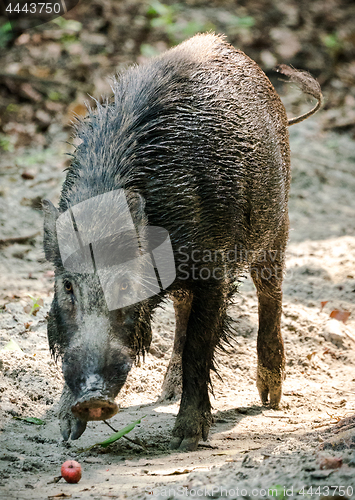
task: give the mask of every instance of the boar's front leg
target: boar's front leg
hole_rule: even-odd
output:
[[[287,228],[281,232],[281,237],[275,240],[274,247],[266,251],[266,259],[252,265],[251,274],[257,290],[258,297],[259,325],[257,343],[258,364],[257,371],[257,386],[262,403],[267,403],[268,399],[272,408],[277,409],[279,405],[282,393],[282,383],[285,377],[284,371],[285,367],[284,346],[281,331],[282,297],[282,286],[284,263],[284,255],[287,232]]]
[[[167,371],[164,379],[160,401],[175,399],[181,397],[182,387],[182,355],[186,339],[186,332],[191,309],[192,299],[192,293],[185,292],[173,296],[173,302],[174,306],[176,323],[173,350]]]
[[[76,404],[76,399],[70,390],[66,383],[65,383],[62,393],[59,404],[60,406],[58,414],[60,423],[60,428],[63,439],[66,441],[71,437],[72,440],[76,440],[82,435],[86,428],[87,422],[80,420],[74,416],[71,410],[72,406]]]
[[[208,391],[208,385],[210,381],[210,371],[212,364],[214,351],[222,332],[222,327],[225,314],[225,302],[223,292],[216,287],[211,287],[207,289],[200,289],[194,292],[191,308],[191,312],[187,326],[186,339],[182,357],[183,388],[180,408],[173,431],[173,438],[170,445],[171,449],[190,451],[197,449],[200,438],[207,439],[212,420],[211,409]]]

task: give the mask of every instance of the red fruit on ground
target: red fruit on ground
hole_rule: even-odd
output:
[[[82,473],[81,465],[77,462],[73,460],[69,460],[65,462],[64,462],[61,467],[61,474],[64,479],[69,483],[77,483],[80,481]]]

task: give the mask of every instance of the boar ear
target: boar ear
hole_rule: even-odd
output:
[[[134,224],[140,226],[146,224],[145,207],[145,201],[142,195],[137,192],[130,191],[132,192],[127,193],[127,199]]]
[[[42,200],[42,207],[44,214],[44,248],[45,256],[47,260],[53,263],[58,263],[58,260],[60,260],[60,256],[58,246],[56,230],[56,221],[59,215],[59,212],[49,200]]]

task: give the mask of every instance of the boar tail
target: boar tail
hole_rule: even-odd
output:
[[[297,117],[288,120],[288,126],[293,125],[299,123],[312,115],[319,110],[323,103],[323,97],[319,83],[306,71],[297,70],[291,67],[284,64],[281,64],[276,67],[276,71],[277,71],[289,77],[291,82],[296,83],[302,91],[304,93],[312,96],[318,101],[315,107],[309,111]]]

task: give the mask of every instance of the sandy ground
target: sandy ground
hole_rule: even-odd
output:
[[[58,150],[36,151],[28,148],[21,153],[4,154],[1,160],[0,217],[1,239],[35,235],[25,243],[2,244],[0,255],[0,478],[0,499],[78,498],[82,499],[175,497],[288,498],[352,497],[355,486],[355,432],[353,424],[337,428],[338,420],[355,415],[355,162],[354,143],[348,136],[320,131],[321,114],[311,119],[290,129],[293,158],[293,179],[290,201],[291,234],[287,260],[282,325],[287,357],[287,372],[281,409],[277,412],[261,405],[255,384],[256,358],[257,306],[254,288],[249,278],[244,280],[231,311],[238,330],[233,350],[217,356],[221,380],[213,375],[214,393],[212,401],[215,420],[209,440],[192,453],[170,452],[168,442],[179,404],[158,404],[157,400],[171,351],[174,327],[174,315],[171,303],[156,314],[151,352],[143,363],[132,370],[127,383],[117,399],[122,409],[110,422],[117,430],[145,415],[142,422],[129,436],[142,442],[143,447],[122,439],[110,447],[79,453],[81,449],[106,438],[113,432],[103,423],[90,422],[83,436],[77,441],[66,443],[61,439],[56,413],[63,380],[61,372],[49,355],[46,336],[46,317],[52,296],[53,280],[51,268],[44,260],[41,245],[42,217],[37,202],[44,197],[57,201],[64,176],[66,134],[58,135]],[[83,466],[83,477],[79,484],[54,483],[53,478],[60,475],[60,466],[66,459],[77,459]],[[44,304],[35,317],[24,310],[33,303],[28,295],[42,298]],[[320,470],[326,457],[340,457],[343,461],[341,468]],[[351,312],[346,324],[330,319],[330,312],[337,309]],[[41,417],[45,425],[33,425],[15,417]],[[2,350],[12,338],[22,350],[8,351]],[[33,180],[20,177],[23,172],[32,173]]]

